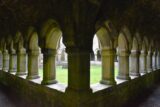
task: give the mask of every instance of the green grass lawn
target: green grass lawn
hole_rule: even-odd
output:
[[[62,83],[67,84],[68,78],[68,70],[66,69],[62,69],[62,67],[61,66],[57,66],[56,69],[56,80],[60,83]],[[90,76],[91,74],[90,80],[91,84],[93,84],[98,83],[101,79],[101,73],[102,75],[101,70],[101,66],[91,66],[91,71],[90,69],[91,73]],[[44,70],[40,69],[39,71],[39,75],[42,77],[43,76],[43,72],[42,71]],[[118,72],[117,67],[115,70],[115,76],[117,76]]]

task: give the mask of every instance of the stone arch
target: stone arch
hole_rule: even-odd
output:
[[[41,44],[42,48],[55,49],[59,48],[58,47],[58,44],[60,39],[62,35],[61,29],[60,28],[58,24],[55,20],[51,19],[48,20],[48,21],[44,23],[41,30],[40,37],[42,41],[43,44]]]
[[[139,50],[143,49],[142,48],[142,39],[139,33],[140,32],[136,32],[135,34],[136,40],[137,38]]]
[[[129,50],[129,46],[128,39],[127,39],[125,34],[122,32],[120,32],[118,39],[118,50],[121,51],[128,51]]]
[[[132,36],[127,26],[124,25],[121,31],[122,31],[126,38],[128,42],[129,50],[131,50],[132,46]]]
[[[135,37],[133,37],[132,50],[140,51],[139,50],[139,43],[137,38]]]
[[[108,84],[112,85],[116,84],[114,77],[114,61],[115,55],[115,51],[114,47],[115,49],[114,39],[116,38],[114,34],[115,34],[113,29],[114,29],[111,22],[109,21],[105,21],[97,30],[96,34],[98,39],[100,43],[101,51],[102,69],[102,80],[99,82],[103,84]]]
[[[34,27],[30,26],[28,29],[27,34],[27,42],[28,46],[27,46],[29,50],[38,50],[39,49],[38,42],[38,35]]]
[[[51,19],[50,19],[44,23],[41,30],[40,35],[40,45],[42,49],[43,57],[43,79],[42,84],[46,85],[47,84],[52,84],[57,83],[56,78],[56,69],[55,64],[57,49],[59,45],[58,45],[60,41],[60,39],[62,36],[62,32],[59,25],[55,20]]]
[[[149,47],[149,42],[147,37],[144,37],[142,44],[142,50],[148,51]]]

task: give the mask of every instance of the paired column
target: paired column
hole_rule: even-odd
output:
[[[42,50],[43,54],[43,79],[42,83],[43,85],[54,84],[58,82],[55,80],[56,78],[56,72],[55,61],[56,53],[56,49],[44,49]]]
[[[119,54],[118,52],[119,56],[119,70],[117,78],[119,79],[130,80],[129,73],[129,51],[127,50],[119,50]]]
[[[104,51],[103,49],[101,53],[102,57],[102,80],[99,82],[103,84],[114,85],[116,84],[114,76],[114,66],[115,54],[115,50],[113,49],[104,49]]]
[[[6,49],[4,49],[3,54],[3,66],[2,70],[4,71],[8,71],[9,69],[9,57],[8,50]]]
[[[131,50],[130,61],[130,75],[135,76],[140,76],[139,69],[139,60],[140,52],[137,50]]]
[[[66,90],[68,92],[75,92],[77,91],[83,93],[87,92],[91,92],[90,85],[90,53],[89,51],[76,48],[67,48],[68,58],[68,86]]]
[[[19,75],[17,76],[21,75],[25,75],[26,73],[26,49],[25,48],[21,48],[18,52],[17,57],[17,71],[16,75]]]
[[[147,72],[147,52],[144,50],[142,50],[140,56],[140,73],[146,74]]]
[[[10,73],[18,71],[17,70],[17,58],[16,51],[12,49],[10,54],[9,67],[9,71]]]
[[[40,53],[40,50],[30,50],[28,53],[28,72],[27,79],[35,79],[39,78],[38,69],[38,57]]]
[[[153,71],[152,66],[152,55],[153,55],[152,51],[149,50],[148,52],[147,59],[147,70],[148,72],[152,72]]]

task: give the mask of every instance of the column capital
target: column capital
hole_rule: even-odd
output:
[[[50,49],[44,48],[43,50],[42,48],[42,53],[45,55],[56,55],[56,49]]]
[[[24,48],[22,48],[18,50],[17,53],[20,54],[26,54],[26,49]]]
[[[28,51],[28,55],[39,55],[40,54],[40,50],[39,49],[37,50],[30,50]]]
[[[118,55],[121,56],[129,56],[130,52],[129,50],[124,50],[126,49],[122,50],[122,49],[118,51]]]
[[[113,49],[105,49],[101,50],[102,57],[103,56],[114,56],[116,53],[117,52]]]

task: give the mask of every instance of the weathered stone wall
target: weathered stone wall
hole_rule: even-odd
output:
[[[103,90],[96,91],[91,94],[86,95],[86,99],[81,102],[78,107],[116,107],[123,106],[125,103],[130,101],[138,97],[138,95],[143,94],[145,90],[152,87],[158,80],[159,82],[160,71],[157,70],[142,76],[141,77],[130,80],[111,87],[102,89]],[[71,103],[77,103],[75,102],[74,101],[74,97],[73,99],[68,97],[67,94],[62,91],[59,91],[39,84],[16,76],[7,72],[1,71],[0,72],[0,83],[8,87],[17,97],[23,99],[27,104],[28,102],[28,106],[32,106],[35,107],[36,104],[37,106],[38,107],[73,107],[70,105],[74,105]]]

